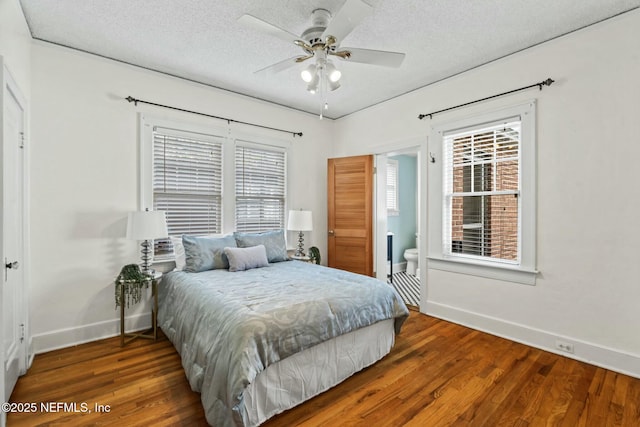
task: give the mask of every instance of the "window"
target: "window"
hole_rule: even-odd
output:
[[[490,126],[481,126],[459,132],[454,132],[444,135],[444,163],[443,196],[444,216],[446,223],[443,231],[444,239],[444,254],[449,255],[458,254],[513,263],[518,263],[520,258],[518,243],[519,232],[520,190],[519,170],[520,124],[520,118]]]
[[[153,209],[166,211],[169,236],[218,234],[222,232],[222,138],[208,135],[153,126],[153,171],[152,175],[153,199]],[[168,239],[155,241],[155,256],[169,255],[172,251]]]
[[[139,113],[141,143],[140,148],[140,208],[166,211],[169,236],[225,234],[237,231],[255,232],[284,228],[286,197],[286,163],[290,142],[271,138],[266,135],[243,134],[214,126],[180,122]],[[173,248],[170,239],[157,239],[154,245],[154,259],[158,261],[171,260],[173,256]]]
[[[434,127],[430,141],[430,151],[443,160],[429,165],[429,203],[433,208],[429,223],[429,267],[528,284],[535,284],[535,143],[535,101],[526,104]]]
[[[235,185],[236,205],[235,214],[237,231],[250,232],[256,232],[284,228],[286,188],[286,153],[276,148],[259,147],[237,144],[235,154]]]
[[[386,179],[387,183],[386,189],[387,216],[399,216],[398,188],[399,179],[398,174],[398,161],[393,159],[387,159],[387,169],[386,171],[387,175]]]

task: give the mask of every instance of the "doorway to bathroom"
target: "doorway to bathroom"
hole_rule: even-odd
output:
[[[419,159],[419,152],[418,148],[387,152],[376,157],[376,166],[378,175],[377,226],[378,243],[377,248],[382,252],[382,247],[386,247],[386,258],[384,273],[378,274],[378,278],[386,278],[387,282],[396,289],[407,305],[419,307],[420,301],[419,230],[419,190],[420,182]],[[385,254],[380,253],[378,259],[380,261]],[[384,245],[380,240],[385,240]]]

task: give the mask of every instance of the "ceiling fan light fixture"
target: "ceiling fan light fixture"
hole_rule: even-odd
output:
[[[320,82],[320,74],[316,72],[313,76],[313,77],[309,82],[307,89],[311,94],[315,94],[318,90]]]
[[[304,69],[301,73],[301,77],[304,82],[310,83],[314,78],[317,74],[316,69],[316,65],[314,64],[310,64],[309,66]]]
[[[356,63],[369,64],[395,68],[399,67],[405,57],[405,53],[356,48],[341,48],[340,44],[365,18],[371,14],[373,7],[365,0],[341,0],[342,6],[333,15],[329,10],[321,8],[313,10],[311,14],[311,24],[299,36],[246,13],[238,21],[265,34],[279,38],[300,48],[304,51],[304,55],[291,58],[274,64],[259,71],[267,70],[273,72],[279,72],[308,60],[313,63],[300,71],[301,78],[307,85],[307,91],[313,94],[318,94],[322,102],[320,106],[320,118],[322,119],[324,110],[328,108],[327,98],[329,92],[337,90],[340,86],[341,73],[329,58],[337,57],[341,60],[349,60]]]
[[[334,66],[332,62],[328,61],[326,65],[327,76],[328,76],[329,81],[335,83],[339,81],[341,77],[341,72]]]

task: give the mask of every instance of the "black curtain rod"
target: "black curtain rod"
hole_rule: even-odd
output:
[[[540,91],[545,86],[549,86],[555,81],[549,78],[544,81],[527,86],[502,93],[484,98],[444,109],[426,114],[420,114],[417,118],[421,120],[427,117],[432,118],[433,115],[454,109],[455,109],[473,104],[509,94],[520,91],[526,90],[534,87],[538,87]]]
[[[138,103],[141,103],[150,105],[174,110],[198,115],[205,116],[211,118],[227,121],[227,123],[236,123],[267,129],[291,134],[295,137],[296,136],[302,137],[304,133],[300,132],[296,132],[275,128],[252,123],[221,117],[208,114],[165,105],[159,104],[138,99],[128,96],[126,99],[129,103],[133,102],[137,106]]]

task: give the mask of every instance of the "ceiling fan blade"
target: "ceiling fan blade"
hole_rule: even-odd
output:
[[[299,37],[287,31],[267,22],[248,14],[243,14],[238,20],[238,22],[247,27],[278,38],[289,43],[293,42],[299,38]]]
[[[366,17],[372,13],[372,7],[360,0],[347,0],[341,9],[333,16],[323,34],[323,40],[328,36],[334,36],[340,44],[344,38]]]
[[[267,73],[274,74],[285,70],[296,65],[297,63],[303,60],[308,58],[304,56],[293,56],[295,57],[288,58],[284,60],[266,67],[254,72],[254,74],[261,73]]]
[[[397,68],[401,65],[405,57],[405,53],[356,48],[341,48],[340,51],[334,53],[330,52],[330,55],[338,56],[340,58],[349,62],[353,62],[376,65]]]

